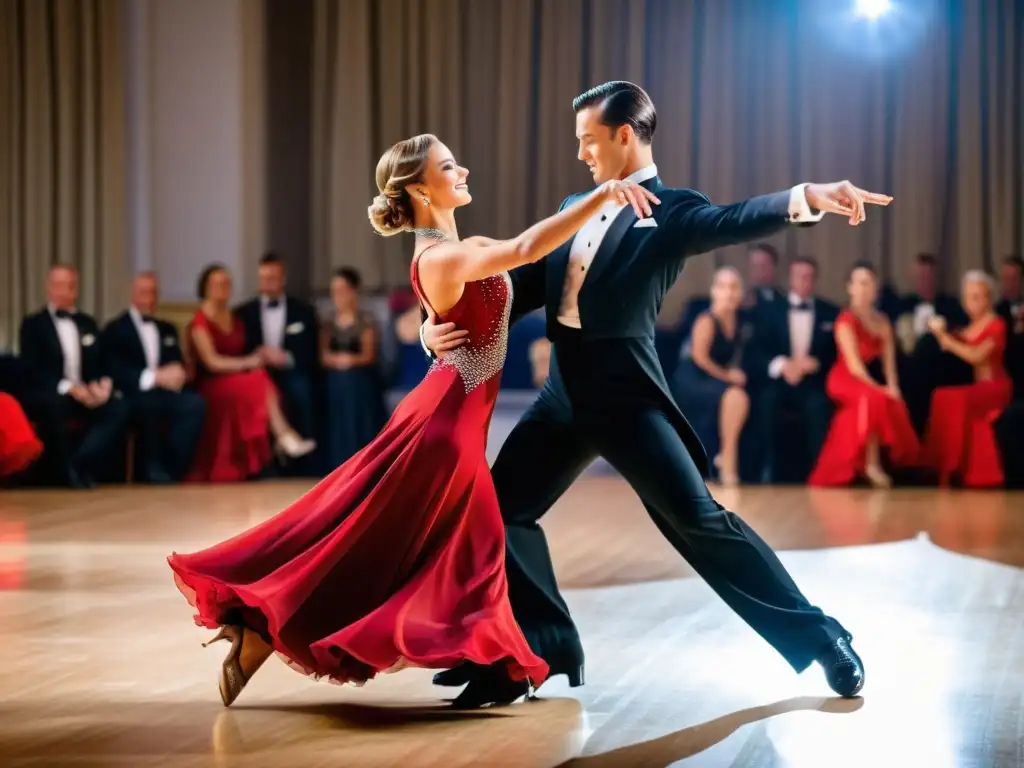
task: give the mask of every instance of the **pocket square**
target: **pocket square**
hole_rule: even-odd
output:
[[[304,330],[304,323],[300,321],[288,325],[286,329],[286,333],[292,335],[300,333]]]
[[[633,228],[655,228],[658,226],[654,218],[650,217],[646,217],[638,220],[633,226]]]
[[[95,341],[95,336],[91,334],[85,334],[81,339],[82,346],[91,346]]]
[[[165,346],[171,347],[176,345],[176,342],[173,336],[165,337],[163,342]]]

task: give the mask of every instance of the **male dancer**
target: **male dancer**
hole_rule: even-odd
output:
[[[699,191],[665,188],[656,174],[651,145],[656,126],[656,108],[645,91],[630,82],[608,82],[574,99],[579,157],[591,170],[596,184],[614,178],[634,180],[657,194],[661,201],[652,218],[639,221],[632,209],[608,204],[569,242],[540,262],[513,270],[514,301],[511,321],[544,305],[553,349],[549,380],[504,444],[492,470],[507,533],[506,568],[513,611],[534,651],[550,664],[552,676],[566,673],[572,686],[583,684],[583,652],[580,638],[556,582],[545,536],[537,521],[599,454],[634,487],[658,528],[688,562],[749,625],[777,649],[798,672],[817,660],[833,690],[843,696],[856,696],[864,683],[864,670],[846,629],[807,601],[770,548],[747,524],[713,500],[703,480],[708,468],[705,451],[671,396],[653,345],[655,319],[664,297],[689,257],[731,244],[763,238],[791,224],[813,224],[827,212],[844,214],[853,226],[864,220],[864,204],[888,205],[890,197],[862,191],[849,183],[808,184],[727,206],[715,206]],[[502,670],[465,664],[434,676],[439,685],[467,685],[455,705],[467,707],[509,703],[528,692],[528,684],[511,681]],[[439,352],[452,348],[452,326],[427,323],[421,328],[425,348]]]

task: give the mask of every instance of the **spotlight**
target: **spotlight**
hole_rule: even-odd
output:
[[[855,13],[859,16],[873,20],[878,18],[891,9],[891,4],[890,0],[856,0],[855,5]]]

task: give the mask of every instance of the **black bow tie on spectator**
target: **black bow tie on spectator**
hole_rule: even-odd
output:
[[[812,308],[810,302],[800,302],[798,303],[791,304],[791,309],[794,311],[810,311]]]
[[[73,319],[73,314],[66,310],[58,309],[54,311],[55,317],[59,319]]]
[[[144,315],[140,315],[140,319],[143,324],[151,324],[155,322],[154,316]]]
[[[279,307],[281,303],[279,299],[271,299],[267,301],[267,308],[271,309]]]

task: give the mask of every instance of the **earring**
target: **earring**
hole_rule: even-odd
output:
[[[423,203],[425,206],[429,205],[429,201],[426,196],[423,196],[422,199]]]

